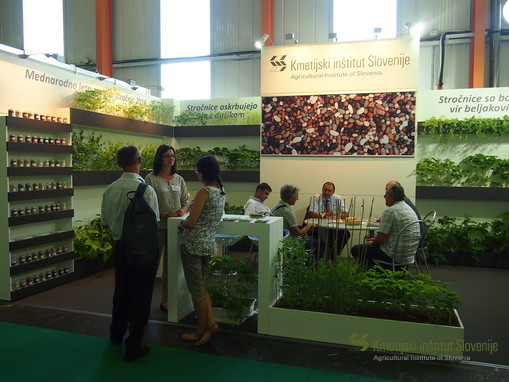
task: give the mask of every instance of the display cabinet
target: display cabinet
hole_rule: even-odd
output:
[[[5,132],[6,145],[1,145],[0,154],[1,187],[4,191],[0,195],[0,300],[16,300],[70,281],[74,271],[73,230],[72,225],[73,211],[72,150],[71,139],[72,125],[65,123],[13,117],[0,118],[0,126]]]

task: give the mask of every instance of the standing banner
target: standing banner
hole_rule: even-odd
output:
[[[262,77],[262,154],[317,155],[369,155],[414,156],[416,99],[415,93],[418,83],[418,61],[419,39],[402,39],[377,40],[348,43],[334,43],[263,48],[261,65]]]

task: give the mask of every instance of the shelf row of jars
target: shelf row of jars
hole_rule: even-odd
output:
[[[13,281],[13,290],[17,290],[21,289],[38,284],[45,281],[59,277],[69,273],[70,271],[69,267],[65,267],[57,268],[44,272],[37,273],[27,277]]]
[[[67,209],[67,203],[55,203],[51,204],[41,205],[38,208],[34,206],[29,207],[13,208],[11,210],[11,217],[12,217],[41,214],[52,212],[57,212],[62,210],[62,211]]]
[[[16,143],[14,142],[21,143],[37,144],[54,145],[67,145],[67,138],[51,137],[34,136],[26,135],[28,136],[19,135],[15,135],[11,134],[9,137],[9,142]]]
[[[63,182],[57,181],[59,182],[50,182],[43,184],[42,182],[30,184],[29,183],[23,184],[19,183],[17,186],[13,184],[9,184],[9,192],[24,192],[37,191],[54,190],[67,189],[67,182]]]
[[[15,256],[11,255],[11,266],[15,266],[35,261],[41,260],[52,257],[64,254],[70,251],[67,246],[61,246],[63,247],[53,248],[55,247],[44,249],[46,250],[33,251],[24,255]]]
[[[10,159],[10,167],[66,167],[66,160],[52,160],[48,159],[44,160],[37,160],[31,159],[33,160],[23,159]]]
[[[22,111],[11,109],[8,110],[8,115],[11,117],[21,118],[28,119],[39,120],[48,122],[67,123],[68,119],[65,117],[52,116],[36,113]]]

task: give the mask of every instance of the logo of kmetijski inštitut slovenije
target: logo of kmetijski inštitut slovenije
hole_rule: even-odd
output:
[[[271,72],[283,72],[287,67],[286,63],[285,62],[286,55],[281,55],[279,56],[277,55],[272,57],[270,60],[270,64],[272,65]]]

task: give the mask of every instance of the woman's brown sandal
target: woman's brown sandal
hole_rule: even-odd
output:
[[[219,330],[220,330],[218,324],[214,322],[213,324],[208,327],[201,337],[196,343],[197,346],[203,345],[209,342]]]
[[[196,342],[200,341],[203,336],[203,334],[201,335],[194,331],[195,332],[184,333],[182,336],[182,337],[185,341]]]

